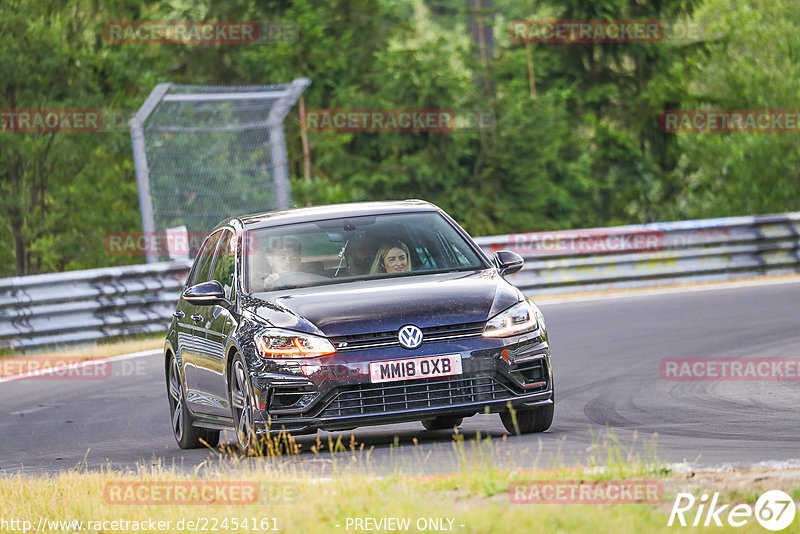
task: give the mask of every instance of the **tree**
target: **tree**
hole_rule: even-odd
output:
[[[697,58],[698,68],[691,81],[692,97],[686,108],[742,110],[754,109],[797,110],[798,94],[797,81],[800,77],[800,17],[795,2],[783,0],[754,0],[739,2],[708,0],[697,13],[697,23],[710,44],[710,54]],[[800,206],[800,140],[796,133],[688,133],[676,135],[682,157],[681,171],[689,181],[680,202],[688,216],[699,217],[769,213],[797,210]]]

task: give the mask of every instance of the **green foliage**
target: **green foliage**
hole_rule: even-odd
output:
[[[306,108],[452,108],[460,118],[478,111],[495,118],[491,128],[436,132],[308,132],[311,176],[305,176],[301,126],[296,108],[288,117],[285,129],[295,205],[379,199],[424,198],[443,206],[474,235],[636,223],[661,220],[797,210],[800,203],[800,142],[794,134],[672,134],[661,131],[657,121],[662,110],[682,108],[797,108],[800,67],[800,14],[792,0],[600,0],[588,3],[582,0],[266,0],[158,0],[144,4],[130,0],[6,0],[0,4],[0,73],[0,109],[63,108],[137,109],[156,83],[243,85],[285,82],[300,76],[313,79],[303,98]],[[141,230],[136,184],[128,132],[25,133],[0,131],[0,277],[144,261],[142,256],[108,255],[103,246],[105,233]],[[102,29],[109,20],[285,20],[297,25],[297,41],[243,45],[121,45],[104,42]],[[658,19],[670,29],[675,22],[697,30],[691,35],[671,35],[657,43],[518,44],[510,41],[507,24],[514,19]],[[476,27],[492,28],[493,38],[480,49]],[[185,169],[201,170],[202,158],[190,156]]]
[[[692,84],[694,92],[684,108],[797,110],[800,92],[797,82],[800,77],[800,16],[796,2],[784,0],[756,0],[730,3],[719,0],[708,0],[696,16],[709,41],[709,54],[698,59],[697,71]],[[730,214],[769,213],[798,210],[800,199],[800,139],[796,133],[733,133],[728,135],[702,134],[679,134],[679,151],[683,156],[681,172],[686,178],[686,189],[682,201],[689,216],[721,216]]]

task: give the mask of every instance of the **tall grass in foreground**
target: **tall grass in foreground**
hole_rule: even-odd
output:
[[[647,443],[642,455],[637,437],[626,446],[609,431],[596,435],[583,467],[566,467],[556,456],[545,462],[539,454],[534,465],[521,469],[509,461],[510,440],[478,435],[469,439],[457,431],[452,437],[452,453],[459,467],[456,472],[442,476],[411,476],[398,469],[388,473],[372,466],[372,447],[341,439],[317,440],[301,462],[296,461],[301,448],[287,433],[260,441],[248,456],[228,448],[216,449],[212,460],[187,472],[178,466],[150,465],[120,472],[108,468],[92,472],[83,467],[49,476],[18,474],[0,477],[0,508],[4,519],[27,519],[36,524],[39,519],[93,521],[171,521],[175,532],[177,520],[192,521],[206,521],[206,531],[228,518],[226,531],[251,531],[259,529],[232,529],[232,520],[267,519],[267,525],[288,533],[347,532],[355,518],[410,518],[410,532],[418,531],[416,521],[439,520],[436,524],[458,532],[514,533],[535,532],[597,532],[632,533],[674,531],[666,526],[673,495],[666,495],[662,504],[586,505],[513,504],[507,495],[509,485],[519,480],[604,480],[634,478],[663,478],[669,473],[655,455],[655,443]],[[108,501],[108,485],[158,482],[227,483],[257,485],[257,500],[241,504],[162,504],[156,503],[124,504]],[[416,443],[410,452],[414,461],[424,461],[428,453]],[[116,530],[108,523],[93,531],[83,524],[83,531],[130,532],[132,527]],[[737,531],[756,532],[761,528],[756,522]]]

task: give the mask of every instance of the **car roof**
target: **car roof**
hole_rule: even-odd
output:
[[[236,217],[247,229],[253,229],[270,226],[338,218],[397,213],[410,212],[425,212],[438,211],[439,209],[436,205],[422,200],[406,200],[398,201],[363,202],[326,205],[260,213]]]

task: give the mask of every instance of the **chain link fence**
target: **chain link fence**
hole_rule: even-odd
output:
[[[161,84],[154,89],[131,123],[131,129],[144,235],[164,234],[169,228],[184,227],[190,233],[206,233],[227,216],[290,208],[291,200],[283,122],[291,107],[310,82],[306,77],[287,84],[238,87],[193,86]],[[148,263],[168,259],[150,250],[147,254]]]

